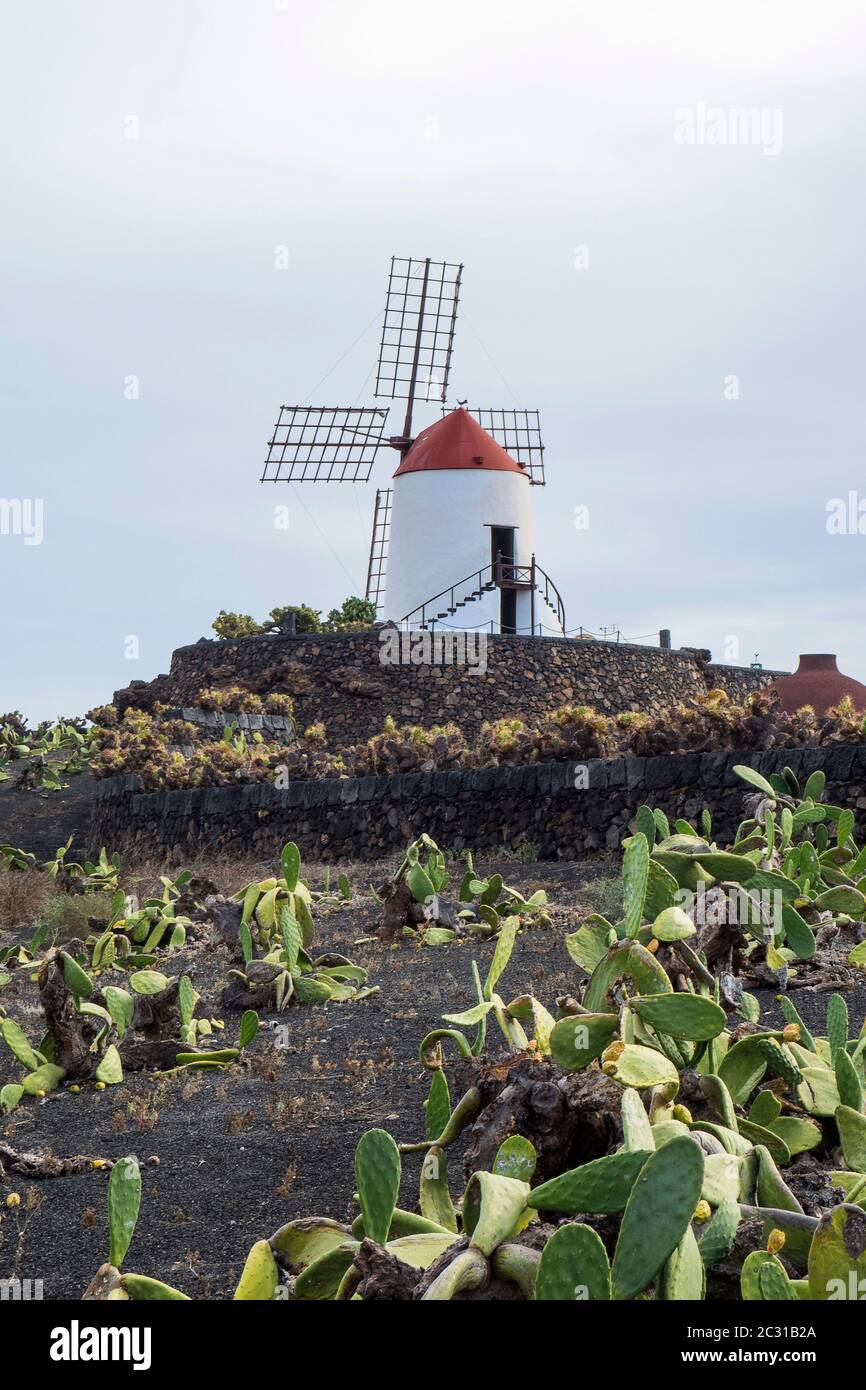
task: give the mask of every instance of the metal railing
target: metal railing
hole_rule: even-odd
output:
[[[434,595],[402,618],[401,625],[410,627],[414,625],[425,629],[436,624],[439,619],[452,615],[458,607],[474,601],[493,588],[528,590],[532,597],[531,629],[534,635],[536,629],[535,610],[535,596],[537,592],[555,614],[562,630],[567,626],[564,602],[555,584],[533,555],[529,565],[519,565],[499,554],[492,563],[468,575]],[[445,607],[441,608],[442,600],[447,600]]]

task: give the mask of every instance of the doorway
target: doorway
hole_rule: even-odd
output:
[[[515,528],[491,526],[491,559],[494,566],[499,559],[506,565],[513,565],[515,561]],[[517,591],[513,588],[500,587],[500,633],[513,635],[516,631],[517,609]]]

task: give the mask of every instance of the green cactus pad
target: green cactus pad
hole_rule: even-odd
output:
[[[4,1018],[0,1024],[0,1035],[15,1057],[28,1071],[34,1071],[40,1066],[40,1059],[30,1044],[20,1026],[10,1018]]]
[[[704,1174],[701,1197],[712,1206],[717,1207],[726,1199],[738,1200],[741,1188],[741,1156],[724,1153],[705,1155]]]
[[[654,1049],[636,1044],[625,1044],[617,1056],[604,1064],[604,1071],[622,1085],[642,1089],[664,1084],[679,1085],[679,1068],[664,1055]]]
[[[766,1129],[783,1142],[792,1158],[798,1154],[818,1147],[823,1141],[822,1129],[812,1121],[799,1117],[786,1115],[775,1119]]]
[[[762,1271],[769,1267],[776,1269],[783,1277],[787,1278],[784,1268],[775,1255],[766,1250],[755,1250],[748,1255],[742,1265],[740,1282],[741,1298],[745,1301],[762,1301],[764,1297],[761,1289],[760,1276]]]
[[[767,1069],[767,1060],[756,1048],[754,1039],[746,1037],[729,1048],[719,1067],[718,1074],[726,1085],[734,1103],[738,1105],[744,1105],[755,1088],[765,1076]]]
[[[399,1190],[401,1171],[401,1160],[396,1144],[391,1135],[381,1129],[374,1129],[364,1134],[358,1144],[355,1156],[355,1173],[357,1190],[367,1236],[382,1246],[386,1242]]]
[[[840,1099],[843,1105],[859,1113],[863,1113],[864,1098],[863,1087],[858,1072],[844,1047],[837,1050],[835,1060],[835,1076]]]
[[[738,1199],[726,1196],[719,1204],[712,1218],[703,1230],[698,1242],[700,1255],[706,1269],[710,1269],[713,1265],[726,1258],[731,1252],[741,1218]]]
[[[360,1243],[356,1241],[345,1241],[340,1245],[323,1254],[304,1268],[295,1281],[292,1295],[295,1299],[305,1301],[323,1301],[333,1299],[345,1274],[354,1261],[355,1254],[360,1247]]]
[[[802,1067],[803,1081],[797,1089],[797,1096],[803,1106],[812,1114],[821,1117],[832,1117],[841,1102],[839,1095],[834,1072],[824,1066]]]
[[[691,1137],[679,1137],[671,1140],[650,1156],[634,1184],[623,1215],[612,1268],[612,1293],[615,1300],[631,1299],[648,1285],[677,1246],[690,1223],[701,1194],[704,1170],[704,1155]]]
[[[815,1300],[860,1299],[866,1278],[866,1212],[858,1206],[845,1203],[838,1206],[821,1218],[811,1244],[808,1260],[808,1277],[810,1296]]]
[[[269,1242],[274,1253],[289,1267],[305,1267],[332,1250],[344,1244],[352,1235],[348,1227],[329,1218],[303,1218],[286,1224],[276,1231]],[[361,1236],[364,1227],[361,1223]]]
[[[706,1271],[697,1240],[690,1225],[685,1231],[678,1245],[665,1263],[659,1282],[658,1297],[664,1301],[698,1301],[704,1298],[706,1283]]]
[[[67,1073],[64,1069],[52,1063],[44,1063],[22,1079],[21,1084],[25,1092],[31,1095],[37,1095],[41,1092],[47,1093],[56,1089]]]
[[[430,1090],[427,1099],[424,1103],[425,1125],[426,1136],[429,1141],[438,1139],[446,1127],[451,1114],[451,1103],[447,1077],[442,1069],[432,1071]]]
[[[624,853],[622,867],[623,899],[623,914],[626,938],[636,938],[642,922],[647,885],[650,848],[646,835],[639,832],[628,841]]]
[[[756,867],[750,858],[722,851],[714,851],[695,855],[696,862],[716,880],[744,884],[754,877]]]
[[[739,1122],[739,1130],[742,1136],[747,1139],[755,1146],[764,1146],[772,1156],[776,1163],[786,1166],[791,1160],[791,1153],[783,1138],[772,1129],[758,1125],[750,1120],[742,1119]]]
[[[491,1166],[494,1173],[528,1183],[532,1180],[537,1164],[537,1156],[535,1148],[531,1141],[520,1135],[513,1135],[502,1143]]]
[[[529,1201],[536,1210],[570,1213],[608,1214],[623,1211],[638,1175],[650,1156],[650,1152],[630,1151],[624,1150],[592,1161],[558,1176],[531,1190]]]
[[[848,1008],[845,1000],[840,994],[833,994],[828,1001],[826,1020],[826,1034],[831,1050],[831,1064],[834,1065],[837,1052],[845,1047],[848,1039],[849,1025]]]
[[[414,1268],[425,1269],[435,1262],[456,1240],[457,1236],[450,1232],[417,1232],[394,1239],[389,1239],[386,1248],[388,1252]]]
[[[234,1300],[253,1301],[273,1301],[279,1282],[279,1273],[271,1245],[268,1240],[260,1240],[254,1244],[250,1251],[234,1295]]]
[[[628,1151],[652,1151],[660,1141],[658,1134],[650,1123],[649,1117],[639,1095],[632,1089],[628,1089],[623,1092],[621,1100],[621,1113],[624,1141],[624,1148]]]
[[[420,1180],[419,1203],[422,1216],[449,1231],[457,1232],[457,1220],[448,1187],[446,1151],[434,1143],[428,1150],[422,1161]]]
[[[506,1243],[496,1247],[491,1260],[493,1271],[498,1278],[517,1285],[526,1300],[531,1302],[535,1297],[535,1284],[541,1252],[516,1243]]]
[[[693,921],[681,907],[674,905],[666,907],[652,922],[652,933],[658,940],[666,943],[684,940],[696,934],[697,929]]]
[[[604,1245],[597,1233],[588,1226],[580,1224],[568,1224],[558,1228],[547,1241],[542,1252],[536,1275],[535,1298],[539,1301],[606,1301],[610,1299],[610,1265]]]
[[[135,1274],[124,1274],[121,1278],[121,1285],[132,1301],[191,1301],[188,1296],[176,1289],[158,1280]]]
[[[526,1206],[530,1193],[529,1183],[481,1170],[474,1174],[467,1185],[462,1204],[463,1226],[472,1246],[489,1256],[495,1248],[512,1234]]]
[[[767,1301],[798,1301],[798,1295],[784,1270],[778,1264],[767,1262],[758,1268],[758,1283],[762,1300]]]
[[[562,1069],[568,1071],[581,1070],[602,1053],[614,1036],[618,1025],[618,1015],[611,1013],[589,1013],[562,1018],[556,1023],[550,1036],[551,1054]]]
[[[488,1283],[490,1272],[488,1262],[481,1250],[471,1247],[457,1253],[425,1291],[421,1301],[444,1301],[453,1299],[457,1293],[481,1289]]]
[[[766,1128],[776,1120],[781,1113],[782,1107],[781,1102],[772,1090],[766,1089],[761,1091],[755,1097],[749,1109],[748,1118],[752,1123]]]
[[[815,954],[817,944],[815,936],[810,927],[791,903],[785,902],[782,906],[782,922],[785,933],[786,943],[800,960],[810,960]]]
[[[659,1033],[663,1033],[676,1039],[692,1041],[708,1041],[720,1034],[726,1026],[727,1018],[724,1010],[712,1000],[699,995],[684,992],[680,993],[664,993],[651,996],[640,996],[630,1001],[630,1006],[642,1021]]]
[[[835,1118],[839,1134],[840,1142],[846,1165],[857,1172],[866,1173],[866,1116],[846,1105],[840,1105],[835,1112]]]
[[[758,1170],[756,1192],[759,1206],[802,1213],[802,1206],[784,1181],[767,1146],[759,1144],[755,1146],[758,1159]]]
[[[666,973],[654,956],[636,941],[622,941],[610,948],[593,973],[584,998],[584,1007],[591,1013],[608,1012],[613,1001],[609,996],[612,989],[624,978],[630,979],[639,994],[648,995],[673,992],[673,987]]]
[[[122,1264],[132,1239],[139,1213],[141,1197],[141,1175],[137,1160],[131,1156],[118,1160],[112,1168],[108,1189],[109,1263],[119,1269]]]

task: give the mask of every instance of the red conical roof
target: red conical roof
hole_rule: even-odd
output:
[[[417,471],[455,469],[481,469],[516,472],[527,477],[526,472],[482,427],[475,418],[462,408],[458,408],[421,432],[395,471],[394,477]]]

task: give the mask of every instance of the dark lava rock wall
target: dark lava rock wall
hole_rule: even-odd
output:
[[[203,641],[174,651],[170,672],[149,683],[137,682],[114,697],[120,707],[159,701],[187,707],[200,689],[222,683],[243,685],[263,695],[278,689],[293,696],[297,729],[324,722],[332,749],[362,741],[380,732],[388,714],[398,722],[431,725],[454,721],[472,739],[483,722],[511,715],[534,720],[567,703],[587,704],[608,715],[636,709],[656,714],[709,688],[722,687],[735,699],[767,684],[781,673],[708,663],[709,653],[595,641],[487,635],[483,670],[468,665],[386,664],[380,659],[388,653],[379,629],[359,633],[254,637],[224,641]]]
[[[271,784],[140,794],[135,776],[102,781],[96,793],[90,828],[91,850],[105,844],[134,858],[166,855],[178,864],[201,852],[252,853],[270,859],[289,838],[298,843],[305,857],[330,861],[378,858],[425,831],[449,851],[535,845],[534,858],[573,859],[588,851],[617,847],[641,802],[662,806],[671,820],[681,815],[694,823],[705,804],[713,813],[713,834],[720,842],[730,838],[743,814],[743,797],[750,790],[733,772],[734,765],[744,762],[766,774],[790,765],[801,779],[820,766],[827,775],[827,800],[855,807],[861,830],[866,822],[866,746],[836,745],[831,747],[736,754],[701,754],[492,768],[479,770],[298,782],[281,791]]]

